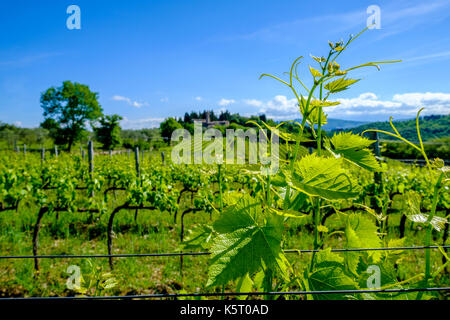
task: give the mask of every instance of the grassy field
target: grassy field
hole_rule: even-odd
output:
[[[124,295],[187,292],[204,292],[207,278],[208,256],[185,256],[181,267],[179,257],[115,258],[113,274],[118,283],[116,287],[103,293],[110,295]],[[65,283],[70,275],[66,271],[69,265],[79,265],[84,276],[90,274],[92,268],[88,260],[102,272],[110,272],[107,258],[85,259],[40,259],[40,272],[35,272],[33,259],[0,260],[0,296],[70,296],[76,294],[67,288]],[[39,255],[66,255],[107,254],[106,235],[109,214],[96,215],[93,220],[89,213],[60,213],[58,219],[54,213],[44,217],[40,237]],[[141,210],[135,222],[134,211],[124,211],[117,215],[114,225],[114,254],[135,253],[164,253],[180,251],[180,223],[174,224],[172,215],[156,211]],[[38,208],[33,206],[23,205],[18,212],[0,212],[0,252],[4,255],[32,255],[32,234]],[[284,241],[284,249],[309,249],[313,247],[313,236],[308,227],[308,223],[296,223],[292,220],[284,226],[287,232]],[[424,250],[411,250],[400,253],[392,251],[392,256],[399,261],[398,266],[399,282],[423,271],[424,257]],[[407,224],[406,241],[405,246],[423,245],[423,233],[420,227]],[[210,215],[200,212],[186,216],[187,230],[204,223],[211,224]],[[296,269],[303,270],[310,258],[309,254],[289,254],[288,258]],[[387,241],[398,238],[398,226],[401,214],[394,214],[390,217]],[[344,226],[336,215],[328,220],[326,226],[331,230],[343,230]],[[343,248],[343,238],[337,235],[327,239],[327,246],[334,248]],[[438,267],[441,263],[441,254],[434,249],[432,255],[433,266]],[[439,279],[443,286],[449,283],[449,273],[444,273]],[[111,206],[122,202],[119,190],[118,197],[109,201]],[[225,290],[233,290],[230,284]]]

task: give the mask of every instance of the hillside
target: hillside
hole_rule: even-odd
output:
[[[349,120],[337,119],[331,118],[327,118],[327,124],[325,124],[322,128],[327,131],[338,130],[342,130],[349,129],[369,123],[368,122]],[[301,122],[301,119],[295,119],[295,121]]]
[[[428,141],[450,136],[450,115],[433,115],[429,116],[420,117],[420,127],[422,139]],[[393,122],[398,131],[400,132],[403,137],[411,141],[417,141],[416,120],[397,121]],[[376,129],[393,132],[389,122],[373,122],[358,126],[346,131],[351,131],[355,133],[360,133],[368,129]],[[380,134],[380,140],[396,140],[395,138],[385,134]],[[332,130],[336,132],[341,130]]]
[[[331,130],[348,129],[363,125],[368,123],[369,122],[358,121],[329,118],[327,120],[327,124],[323,125],[324,130]]]

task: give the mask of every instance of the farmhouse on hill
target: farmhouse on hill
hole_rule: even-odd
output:
[[[194,124],[195,123],[199,122],[200,124],[201,122],[203,127],[210,128],[216,126],[227,126],[230,124],[229,121],[211,121],[210,118],[210,113],[208,112],[206,112],[206,119],[193,119]]]

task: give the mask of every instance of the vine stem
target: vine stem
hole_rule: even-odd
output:
[[[222,165],[220,164],[218,164],[218,171],[219,189],[219,197],[220,209],[220,213],[224,212],[223,211],[223,202],[222,185],[222,170],[221,172]]]
[[[425,244],[426,247],[430,247],[432,240],[432,234],[433,226],[431,225],[431,221],[435,214],[437,205],[439,191],[441,187],[442,180],[444,175],[443,171],[439,177],[434,187],[433,199],[432,202],[432,208],[427,220],[428,225],[427,226]],[[427,286],[431,277],[431,255],[430,248],[427,248],[425,252],[425,277],[424,281]],[[417,299],[421,299],[423,293],[419,292],[417,298]]]
[[[319,247],[319,233],[318,228],[321,221],[320,210],[321,203],[321,199],[319,197],[317,200],[317,206],[315,210],[314,217],[314,250],[317,250]],[[318,156],[321,156],[321,150],[322,136],[321,132],[322,112],[322,106],[320,106],[318,110],[319,114],[318,115],[318,123],[317,146],[317,152]],[[329,61],[332,55],[332,49],[329,53],[323,68],[322,66],[322,74],[324,74],[327,67]],[[320,86],[319,99],[322,100],[323,96],[323,81],[322,83],[323,77],[320,81]],[[311,258],[310,271],[312,271],[315,263],[315,251],[314,251]],[[313,123],[312,129],[314,125]]]

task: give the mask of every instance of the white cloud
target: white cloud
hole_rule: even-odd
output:
[[[165,98],[161,98],[160,101],[163,102],[168,102],[169,100],[169,98],[167,97],[163,97]]]
[[[384,118],[388,116],[400,116],[404,118],[413,118],[417,113],[420,108],[425,107],[421,115],[438,114],[450,114],[450,93],[412,93],[396,94],[390,99],[386,100],[382,100],[375,94],[371,92],[366,92],[354,98],[345,98],[337,99],[340,103],[338,106],[326,107],[324,111],[332,118],[346,118],[350,117],[362,120],[369,120]],[[300,118],[299,109],[295,98],[289,99],[285,96],[281,95],[277,95],[273,99],[266,101],[251,99],[242,100],[244,103],[250,106],[256,107],[258,113],[264,113],[270,118],[277,120],[283,120]]]
[[[327,111],[332,111],[338,109],[345,109],[362,108],[360,107],[367,108],[396,108],[401,107],[401,103],[398,102],[378,100],[378,97],[373,93],[370,92],[366,93],[362,93],[359,97],[355,98],[345,99],[341,98],[336,100],[340,102],[339,105],[327,108]]]
[[[258,113],[263,113],[275,120],[293,119],[299,117],[299,110],[297,106],[297,101],[295,98],[289,99],[285,96],[281,95],[277,95],[272,99],[268,101],[264,101],[255,99],[244,99],[243,103],[250,106],[258,108]]]
[[[22,126],[22,122],[21,121],[17,121],[13,123],[13,125],[18,127]]]
[[[227,99],[223,98],[217,103],[221,106],[227,106],[236,102],[234,99]]]
[[[216,115],[220,115],[220,114],[225,112],[228,110],[224,107],[214,110],[214,112]]]
[[[450,114],[450,94],[446,93],[433,93],[427,92],[425,93],[414,93],[396,94],[389,100],[379,100],[377,96],[372,93],[365,93],[356,98],[346,99],[336,99],[342,104],[326,109],[332,116],[352,115],[390,115],[394,116],[396,115],[408,117],[414,117],[420,108],[425,108],[422,114]]]
[[[148,118],[133,120],[127,119],[129,118],[123,117],[125,118],[121,121],[121,125],[123,129],[135,129],[152,128],[159,127],[160,123],[165,120],[163,119],[165,118]]]
[[[118,95],[114,95],[112,98],[112,100],[117,101],[124,101],[129,105],[134,107],[139,108],[143,106],[148,106],[148,103],[146,102],[141,102],[135,101],[127,97],[122,96]]]
[[[394,101],[398,101],[411,106],[417,106],[422,104],[429,105],[433,104],[436,105],[450,105],[450,93],[435,93],[427,92],[425,93],[416,93],[396,94],[392,97]]]
[[[446,58],[450,57],[450,50],[446,51],[444,51],[436,53],[419,56],[414,57],[407,59],[404,60],[404,62],[413,62],[427,60],[438,59],[442,58]]]
[[[145,105],[148,105],[145,103],[140,103],[136,101],[133,101],[131,105],[134,107],[139,108]]]
[[[263,102],[259,100],[255,99],[244,99],[243,102],[248,105],[255,107],[259,107],[263,105]]]
[[[194,98],[196,101],[201,101],[204,99],[200,96],[198,96]]]
[[[112,98],[112,100],[119,101],[125,101],[129,103],[132,101],[129,98],[118,95],[114,95]]]

